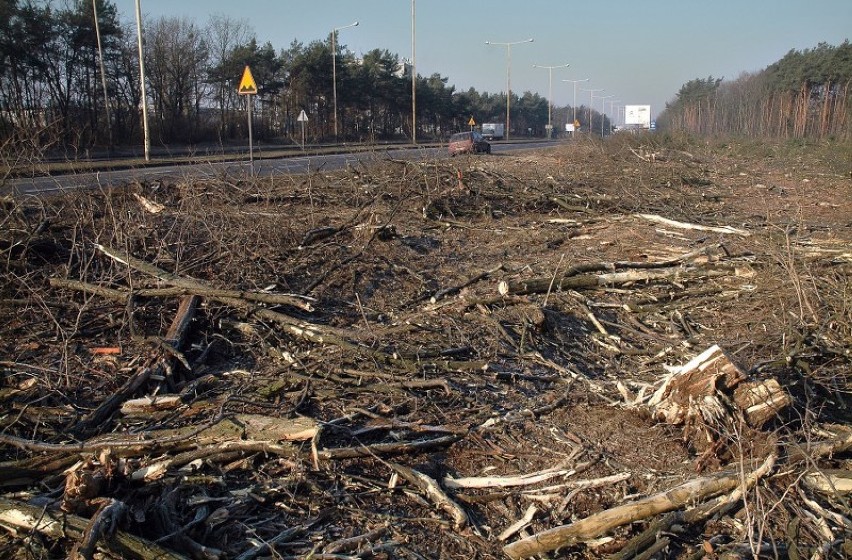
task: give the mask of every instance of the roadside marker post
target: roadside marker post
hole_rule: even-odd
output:
[[[247,101],[249,150],[250,158],[250,164],[253,171],[253,145],[252,122],[252,95],[257,95],[257,86],[250,69],[246,64],[238,89],[238,94],[246,96]]]

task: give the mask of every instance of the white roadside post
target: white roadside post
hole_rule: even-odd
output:
[[[301,122],[301,135],[302,141],[301,143],[303,152],[305,149],[305,125],[308,121],[308,118],[303,108],[297,118],[297,122]]]

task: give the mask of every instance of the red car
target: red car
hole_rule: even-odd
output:
[[[473,131],[456,133],[452,135],[449,141],[448,152],[451,157],[461,153],[478,153],[483,152],[489,154],[491,153],[491,145],[479,132]]]

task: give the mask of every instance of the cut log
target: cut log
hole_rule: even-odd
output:
[[[156,396],[148,396],[129,400],[124,402],[121,407],[121,413],[125,415],[131,415],[150,414],[161,411],[172,410],[180,406],[181,402],[180,396],[174,395],[158,395]]]
[[[776,379],[757,380],[743,383],[734,390],[734,401],[745,417],[750,426],[759,429],[775,417],[784,409],[792,403],[790,395],[784,391]]]
[[[0,524],[29,532],[33,531],[54,539],[69,537],[78,540],[82,539],[89,523],[85,518],[68,514],[55,514],[42,508],[4,498],[0,498]],[[155,543],[120,530],[102,539],[99,545],[116,557],[125,558],[136,558],[142,560],[156,559],[161,560],[187,560],[184,556],[172,552]]]
[[[830,496],[839,495],[849,495],[852,491],[852,471],[836,469],[828,469],[821,471],[816,471],[806,474],[803,480],[807,486],[822,493]]]

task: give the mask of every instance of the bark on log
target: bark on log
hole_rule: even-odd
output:
[[[59,453],[47,456],[39,455],[17,461],[9,461],[0,463],[0,488],[26,487],[38,482],[45,483],[45,478],[53,475],[57,475],[80,460],[76,453]]]
[[[507,545],[503,550],[510,558],[517,559],[544,553],[585,540],[593,539],[616,527],[651,517],[658,514],[676,510],[690,503],[699,501],[735,489],[743,480],[743,473],[722,473],[692,480],[669,490],[640,500],[636,502],[615,507],[595,514],[571,524],[553,528]],[[774,466],[775,456],[770,456],[755,472],[764,475]]]

